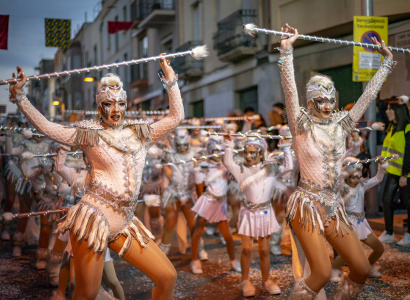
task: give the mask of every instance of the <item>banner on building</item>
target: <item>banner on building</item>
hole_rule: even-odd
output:
[[[65,49],[69,48],[71,41],[71,20],[65,19],[45,19],[45,27],[46,43],[46,47],[57,47]]]
[[[376,37],[380,43],[383,39],[387,46],[388,40],[388,17],[378,17],[354,16],[354,29],[353,38],[355,42],[359,42],[372,44],[371,37]],[[370,81],[373,76],[377,71],[383,58],[377,51],[376,49],[359,47],[355,46],[353,50],[353,72],[352,77],[353,81],[358,82]]]
[[[121,30],[129,30],[131,27],[133,23],[134,22],[125,22],[113,21],[109,21],[108,24],[108,30],[109,34],[113,34]]]
[[[0,15],[0,49],[4,49],[7,50],[8,48],[8,35],[9,19],[9,15]]]

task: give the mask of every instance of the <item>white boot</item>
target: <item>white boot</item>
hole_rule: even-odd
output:
[[[371,265],[371,270],[369,276],[369,277],[374,278],[381,278],[382,276],[382,275],[379,271],[379,269],[380,267],[376,265]]]
[[[171,248],[171,244],[164,244],[161,242],[158,246],[164,253],[164,254],[168,256],[169,253]]]
[[[53,251],[50,251],[50,256],[47,267],[49,272],[50,282],[51,286],[56,287],[58,287],[59,281],[59,276],[63,255],[63,253],[57,253]]]
[[[208,260],[208,253],[205,251],[204,246],[204,242],[202,238],[201,237],[198,249],[198,257],[200,261],[204,261]]]
[[[249,280],[243,280],[239,285],[241,290],[244,297],[251,297],[255,295],[255,288],[251,283]]]
[[[192,260],[190,264],[192,273],[197,274],[203,274],[203,272],[201,262],[200,260]]]
[[[21,255],[23,245],[24,247],[25,241],[24,234],[20,232],[16,232],[13,237],[13,251],[12,256],[15,257],[20,257]]]
[[[231,267],[231,269],[238,273],[241,273],[241,266],[239,261],[235,259],[236,260],[232,260],[230,261]]]
[[[341,281],[341,279],[340,275],[342,275],[342,271],[340,269],[336,269],[332,268],[330,281],[334,283],[337,283]]]
[[[383,243],[389,244],[390,243],[394,243],[395,241],[395,239],[394,234],[387,234],[387,231],[383,231],[383,233],[379,236],[379,240]]]
[[[10,230],[11,222],[13,218],[13,214],[9,212],[4,212],[2,218],[3,216],[3,230],[1,234],[1,239],[7,241],[11,240],[10,239]]]
[[[270,279],[267,280],[267,281],[262,284],[264,290],[268,292],[269,294],[273,295],[277,295],[281,294],[281,291],[279,287],[276,282]]]
[[[48,260],[49,253],[49,249],[47,248],[38,248],[37,251],[37,260],[35,265],[38,270],[42,270],[46,269]]]

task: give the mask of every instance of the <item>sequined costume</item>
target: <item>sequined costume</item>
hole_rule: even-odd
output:
[[[60,223],[59,228],[62,232],[69,230],[78,239],[84,239],[88,241],[88,246],[96,252],[102,252],[107,247],[108,243],[114,241],[122,235],[126,237],[124,245],[119,254],[122,255],[129,247],[133,238],[143,247],[153,236],[133,214],[137,203],[143,167],[148,148],[155,142],[174,128],[184,117],[183,106],[178,86],[174,84],[168,88],[170,105],[170,114],[166,117],[150,126],[145,122],[136,120],[130,121],[124,121],[122,125],[116,128],[92,121],[82,121],[75,127],[68,127],[50,122],[35,109],[23,94],[17,96],[18,106],[39,132],[60,143],[70,146],[80,146],[91,165],[90,176],[90,181],[80,202],[70,209],[65,219]]]
[[[382,182],[385,172],[385,168],[380,168],[377,173],[375,177],[368,179],[360,179],[359,184],[355,187],[351,187],[343,181],[342,190],[343,199],[348,219],[352,225],[354,229],[360,240],[365,240],[373,231],[367,221],[365,217],[364,204],[364,196],[367,190],[373,187]]]
[[[364,92],[352,109],[348,112],[334,112],[329,119],[320,119],[299,106],[299,100],[295,81],[292,51],[281,51],[280,61],[282,85],[286,100],[287,116],[292,134],[294,149],[300,165],[301,177],[299,186],[289,199],[287,206],[287,218],[290,223],[294,218],[299,207],[301,212],[300,223],[313,230],[317,225],[321,234],[332,219],[336,220],[336,232],[343,231],[344,227],[351,227],[344,210],[344,206],[339,191],[339,179],[343,160],[346,152],[345,141],[347,136],[361,117],[369,105],[376,97],[393,64],[385,58],[379,69],[367,86]]]
[[[142,175],[142,183],[139,198],[144,200],[145,204],[149,207],[154,206],[160,206],[161,200],[162,195],[164,190],[162,176],[162,169],[156,166],[161,163],[161,158],[163,154],[163,150],[159,148],[155,143],[148,151],[147,154]]]
[[[195,189],[195,181],[193,168],[193,164],[179,164],[172,167],[172,175],[169,184],[166,188],[163,194],[163,205],[164,207],[169,204],[173,205],[177,200],[181,202],[182,205],[191,200],[195,202],[197,197]],[[191,160],[196,154],[195,150],[191,148],[187,153],[179,153],[173,150],[164,150],[164,161],[168,163]]]
[[[238,165],[233,160],[233,142],[226,142],[225,147],[225,152],[223,161],[225,165],[239,183],[241,191],[244,193],[245,197],[241,204],[241,208],[239,213],[238,228],[238,233],[242,235],[254,237],[254,238],[267,236],[279,229],[279,225],[276,219],[272,206],[271,200],[274,187],[278,175],[286,170],[280,170],[276,162],[272,161],[265,164],[261,163],[251,167],[246,167],[242,164]],[[287,157],[290,155],[290,148],[286,148]],[[291,161],[287,158],[286,161],[290,163]],[[285,167],[291,169],[289,165]]]
[[[228,186],[228,172],[225,166],[220,163],[216,163],[211,161],[210,163],[202,164],[198,167],[194,168],[196,184],[200,184],[205,182],[206,191],[200,196],[192,209],[196,214],[204,218],[211,223],[217,223],[228,219],[227,216],[227,200],[226,198]]]

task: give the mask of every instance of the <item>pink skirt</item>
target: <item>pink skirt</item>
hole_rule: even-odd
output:
[[[273,233],[279,231],[279,225],[276,219],[272,206],[268,207],[268,208],[256,211],[253,212],[242,205],[239,212],[238,225],[238,233],[242,235],[249,236],[255,238],[269,236]]]
[[[202,194],[198,199],[192,209],[195,213],[206,220],[211,223],[216,223],[227,220],[227,204],[226,197],[220,200],[214,198],[208,195]]]
[[[362,220],[364,221],[359,221],[352,217],[348,215],[347,216],[349,220],[353,226],[353,228],[360,240],[363,240],[367,239],[368,235],[372,233],[373,233],[373,231],[370,226],[366,219]]]

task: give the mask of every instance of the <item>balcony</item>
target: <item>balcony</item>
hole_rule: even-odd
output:
[[[172,65],[175,71],[178,75],[180,79],[191,80],[202,76],[204,72],[203,67],[203,60],[196,60],[191,56],[185,56],[181,57],[178,57],[173,60]],[[203,41],[190,41],[177,48],[175,52],[180,52],[190,50],[196,46],[203,45]]]
[[[257,10],[239,10],[237,11],[218,23],[218,30],[214,37],[214,48],[217,52],[219,59],[226,62],[234,62],[255,54],[257,51],[257,38],[249,35],[243,32],[243,25],[249,23],[257,23]]]
[[[168,25],[175,20],[175,8],[173,0],[137,0],[136,5],[136,23],[138,24],[138,28],[142,29],[146,29],[150,27],[160,27],[166,25]]]
[[[145,62],[141,64],[135,65],[131,65],[131,80],[130,87],[133,88],[143,88],[148,86],[148,66]]]

